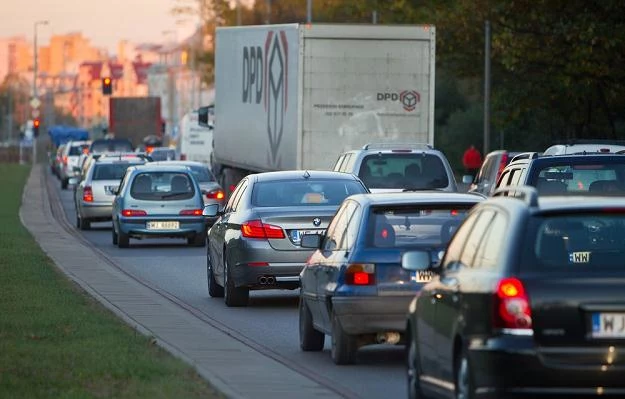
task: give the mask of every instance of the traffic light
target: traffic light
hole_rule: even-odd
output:
[[[33,120],[33,137],[38,137],[40,124],[40,120],[41,119],[37,118]]]
[[[111,95],[112,93],[112,79],[108,77],[106,77],[102,79],[102,94],[105,95]]]

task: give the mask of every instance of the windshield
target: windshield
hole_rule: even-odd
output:
[[[625,194],[625,159],[622,163],[600,163],[602,162],[582,164],[549,165],[539,170],[535,184],[540,195],[585,194],[612,195],[621,195]]]
[[[364,158],[358,176],[369,189],[434,189],[447,187],[449,183],[445,167],[440,157],[432,154],[414,153],[404,154],[391,153],[387,154],[381,154],[369,155]]]
[[[527,243],[521,259],[521,270],[544,271],[560,273],[609,271],[618,271],[625,275],[625,261],[622,250],[625,245],[625,213],[598,213],[536,217],[530,221],[526,239]]]
[[[286,180],[267,182],[260,182],[255,185],[252,197],[252,205],[259,207],[296,206],[307,205],[334,205],[338,206],[347,196],[354,194],[365,193],[366,189],[356,181],[352,180],[314,180],[310,179],[304,180],[300,179],[298,180]]]
[[[441,247],[447,244],[461,223],[466,217],[467,213],[474,204],[442,204],[437,206],[383,207],[376,207],[372,209],[368,222],[367,246],[376,248],[424,246],[435,247]]]
[[[130,193],[133,198],[141,200],[153,200],[153,201],[190,199],[194,196],[195,192],[194,186],[190,176],[185,173],[173,172],[145,172],[137,175],[133,181],[130,189]]]
[[[87,144],[83,144],[81,145],[74,145],[70,146],[69,151],[69,156],[79,156],[89,150],[89,145]]]
[[[94,166],[94,170],[92,178],[93,181],[102,180],[121,180],[125,173],[128,167],[134,165],[140,165],[138,164],[132,164],[123,162],[125,163],[101,164],[97,164]]]

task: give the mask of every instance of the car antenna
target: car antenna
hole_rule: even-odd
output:
[[[309,170],[305,170],[304,173],[303,177],[306,179],[310,178],[311,176],[309,172],[307,171]]]

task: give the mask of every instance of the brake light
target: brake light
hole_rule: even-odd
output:
[[[259,220],[252,220],[242,224],[241,229],[243,237],[249,238],[268,239],[281,239],[285,238],[284,232],[281,227],[263,223]]]
[[[68,161],[68,156],[63,156],[62,161],[64,165],[67,165]]]
[[[85,186],[83,190],[83,194],[82,199],[84,202],[93,202],[94,198],[93,199],[93,194],[92,187],[90,186]]]
[[[122,210],[122,216],[128,217],[147,216],[147,212],[143,210],[129,209],[126,209]]]
[[[179,215],[186,216],[201,216],[203,213],[201,209],[184,209],[179,212]]]
[[[345,280],[346,284],[351,285],[375,285],[375,264],[350,264],[347,268],[345,274]]]
[[[218,190],[214,190],[206,193],[206,198],[209,199],[215,199],[219,200],[224,199],[225,195],[223,191],[219,189]]]
[[[529,300],[522,282],[516,278],[504,278],[498,283],[494,301],[494,328],[513,330],[520,332],[532,331],[532,320]]]

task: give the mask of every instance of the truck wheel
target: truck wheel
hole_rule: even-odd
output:
[[[249,288],[245,287],[235,287],[235,284],[232,278],[230,268],[227,262],[225,262],[225,271],[224,298],[225,304],[229,307],[244,307],[248,305],[249,297]]]
[[[324,348],[325,334],[318,331],[314,328],[312,316],[310,311],[303,298],[300,295],[299,308],[299,328],[300,348],[304,351],[320,351]]]

